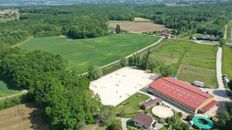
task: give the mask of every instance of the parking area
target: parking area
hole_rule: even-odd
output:
[[[99,95],[103,105],[110,105],[115,106],[119,104],[126,99],[148,85],[152,82],[157,78],[157,74],[150,73],[140,70],[134,69],[129,67],[125,67],[121,69],[120,69],[97,80],[91,82],[90,84],[90,88],[94,93]]]

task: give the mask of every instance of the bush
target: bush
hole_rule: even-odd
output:
[[[102,71],[101,67],[95,66],[93,66],[89,68],[88,71],[88,77],[90,80],[94,80],[100,78],[102,75]]]
[[[106,130],[122,130],[122,128],[121,121],[117,119],[110,121],[107,126]]]
[[[123,67],[127,66],[127,59],[124,57],[123,56],[120,60],[120,64],[122,68]]]
[[[27,102],[26,101],[26,97],[24,96],[20,96],[22,97],[15,97],[6,99],[0,102],[0,110],[6,109],[20,104],[23,103]]]

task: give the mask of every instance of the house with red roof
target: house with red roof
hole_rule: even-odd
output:
[[[137,113],[135,118],[133,120],[135,126],[140,128],[144,130],[150,130],[152,127],[152,123],[153,125],[154,121],[151,114],[150,116],[149,113],[140,112],[138,113]]]
[[[195,113],[193,114],[200,113],[204,113],[206,112],[216,105],[217,103],[213,98],[213,96],[200,90],[199,88],[195,87],[190,84],[183,81],[179,80],[169,77],[163,77],[165,78],[161,78],[155,81],[149,85],[149,92],[150,92],[162,99],[176,106],[189,113]]]

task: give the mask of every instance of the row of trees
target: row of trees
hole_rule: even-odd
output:
[[[39,106],[45,115],[46,119],[49,124],[51,129],[58,130],[65,130],[80,129],[84,124],[94,123],[98,120],[94,117],[101,113],[101,109],[102,105],[98,96],[93,94],[89,89],[89,80],[85,77],[80,77],[74,72],[70,72],[66,70],[66,62],[59,55],[55,55],[45,52],[40,51],[36,51],[28,52],[19,48],[14,48],[0,47],[0,73],[2,73],[6,79],[13,83],[15,87],[20,88],[29,89],[28,99],[32,100],[36,104]]]

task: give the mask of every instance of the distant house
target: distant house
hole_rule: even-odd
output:
[[[139,112],[139,114],[138,112],[136,116],[133,120],[134,124],[134,126],[138,127],[142,129],[148,130],[152,129],[153,120],[152,115],[149,115],[149,113]]]
[[[171,39],[172,35],[168,32],[167,31],[163,31],[162,33],[161,31],[161,36],[165,37],[167,39]]]
[[[156,106],[154,105],[159,105],[159,104],[162,100],[158,98],[154,98],[156,99],[151,99],[145,102],[140,104],[140,108],[142,109],[146,109]]]

